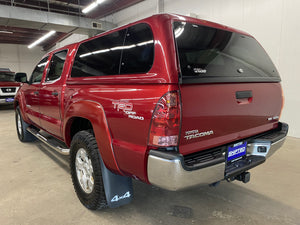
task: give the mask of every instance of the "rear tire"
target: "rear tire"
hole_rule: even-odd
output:
[[[18,137],[21,142],[32,142],[36,140],[36,139],[31,133],[27,131],[27,127],[30,125],[25,122],[24,121],[20,112],[19,105],[16,109],[15,113],[16,125],[17,133]]]
[[[106,198],[102,176],[100,155],[97,144],[95,138],[93,134],[87,131],[81,131],[76,133],[72,140],[71,144],[70,153],[70,163],[71,175],[73,183],[74,188],[79,199],[84,206],[89,209],[93,210],[105,208],[107,207],[107,203]]]

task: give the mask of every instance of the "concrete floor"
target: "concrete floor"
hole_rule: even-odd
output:
[[[247,184],[236,182],[231,183],[223,182],[217,187],[203,187],[181,192],[170,192],[138,182],[134,182],[135,198],[131,204],[115,209],[108,209],[101,211],[90,211],[83,207],[75,195],[69,173],[67,158],[48,150],[44,145],[39,142],[25,144],[18,141],[15,130],[14,113],[13,108],[0,106],[0,225],[13,224],[65,224],[120,224],[124,225],[141,224],[223,224],[240,225],[245,224],[300,225],[300,139],[288,138],[283,148],[265,163],[251,171],[251,181]]]

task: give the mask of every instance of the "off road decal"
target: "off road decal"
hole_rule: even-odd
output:
[[[123,111],[127,116],[128,114],[128,118],[140,120],[144,120],[144,117],[136,115],[136,113],[137,112],[133,111],[133,104],[131,103],[126,102],[122,101],[113,101],[112,103],[114,107],[117,111]]]

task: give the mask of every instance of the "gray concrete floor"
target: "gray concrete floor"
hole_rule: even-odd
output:
[[[283,148],[265,163],[251,171],[251,181],[247,184],[236,182],[231,183],[223,182],[217,187],[204,187],[178,192],[170,192],[138,182],[134,182],[135,197],[131,204],[115,209],[108,209],[101,211],[90,211],[83,207],[75,195],[69,173],[67,158],[48,150],[44,145],[39,142],[25,144],[19,142],[16,135],[13,108],[0,106],[0,224],[44,224],[120,224],[124,225],[141,224],[227,224],[236,225],[247,224],[300,225],[300,139],[288,138]]]

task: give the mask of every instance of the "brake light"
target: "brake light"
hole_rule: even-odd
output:
[[[167,92],[167,93],[161,97],[157,104],[153,113],[151,122],[149,138],[149,145],[153,146],[162,147],[177,146],[179,141],[180,119],[180,109],[179,96],[178,91]]]

